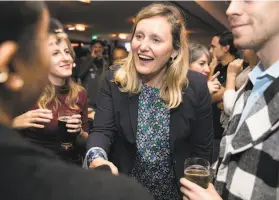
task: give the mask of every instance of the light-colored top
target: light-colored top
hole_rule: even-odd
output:
[[[223,97],[224,111],[225,112],[227,116],[231,116],[232,114],[233,109],[237,96],[237,91],[233,90],[226,90],[224,93]]]
[[[248,77],[248,74],[251,72],[252,68],[250,67],[248,67],[242,71],[237,77],[235,81],[235,89],[237,90],[227,90],[225,91],[223,97],[224,111],[228,117],[229,116],[232,114],[233,109],[239,90],[243,84],[247,81]]]

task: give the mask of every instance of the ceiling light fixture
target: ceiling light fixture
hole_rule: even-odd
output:
[[[78,1],[89,4],[91,3],[91,0],[78,0]]]
[[[114,34],[109,34],[109,37],[113,38],[117,37],[117,34],[112,33]]]
[[[119,33],[118,37],[121,39],[125,40],[125,38],[126,40],[128,35],[124,33]]]
[[[69,24],[65,26],[69,31],[75,31],[73,30],[80,31],[84,31],[90,26],[83,24]]]
[[[78,47],[80,45],[77,43],[71,43],[72,47]]]
[[[69,31],[74,30],[75,30],[75,27],[69,27],[68,30],[71,30]]]
[[[85,31],[86,28],[84,24],[76,24],[75,27],[76,30],[81,31]]]
[[[92,35],[92,40],[94,40],[98,39],[99,35]]]
[[[132,23],[135,23],[136,19],[135,17],[131,17],[127,19],[129,20],[128,21]]]
[[[185,34],[187,35],[195,33],[195,31],[187,29],[186,31],[185,29]]]

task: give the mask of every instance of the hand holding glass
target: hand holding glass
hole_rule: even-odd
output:
[[[61,147],[66,150],[68,150],[73,147],[73,143],[76,137],[80,132],[72,133],[68,132],[68,130],[72,130],[66,126],[68,122],[68,121],[72,119],[72,116],[77,114],[77,112],[69,110],[65,110],[67,111],[62,111],[58,113],[58,125],[59,131],[61,138]]]
[[[210,165],[209,161],[206,160],[201,158],[190,158],[185,160],[184,169],[184,175],[186,179],[197,184],[198,185],[206,189],[208,188],[209,183],[211,179],[210,170]]]

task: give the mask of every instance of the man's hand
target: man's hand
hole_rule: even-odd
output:
[[[190,181],[185,178],[181,178],[180,181],[182,187],[180,189],[183,195],[183,200],[222,200],[222,199],[217,192],[212,184],[210,182],[207,189],[205,189],[194,183]]]
[[[93,169],[103,165],[106,165],[110,167],[112,174],[117,175],[119,174],[118,169],[113,163],[108,161],[103,158],[97,158],[93,160],[90,165],[89,168],[93,168]]]

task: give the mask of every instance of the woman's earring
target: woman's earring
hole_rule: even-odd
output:
[[[9,72],[7,71],[0,71],[0,83],[4,83],[8,80],[9,74]]]
[[[173,56],[172,58],[171,56],[168,61],[168,66],[172,65],[172,64],[174,60]]]

